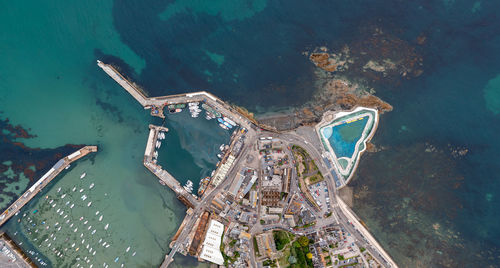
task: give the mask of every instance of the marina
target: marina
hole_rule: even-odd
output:
[[[249,128],[256,129],[252,121],[239,113],[229,105],[211,94],[205,91],[159,97],[148,98],[141,93],[141,90],[125,79],[115,68],[98,60],[98,66],[101,68],[127,91],[146,109],[151,109],[151,115],[156,117],[165,118],[163,110],[168,107],[170,113],[179,113],[188,105],[190,111],[191,117],[196,118],[201,111],[198,104],[202,102],[202,107],[207,111],[206,118],[208,120],[215,118],[219,121],[219,126],[224,129],[228,130],[238,125],[241,130],[233,133],[227,153],[222,158],[216,169],[212,174],[212,178],[208,184],[203,190],[204,198],[200,199],[196,195],[192,194],[192,182],[183,186],[179,182],[176,178],[158,164],[158,153],[155,149],[161,146],[158,142],[163,136],[162,132],[169,131],[162,126],[149,125],[150,130],[144,155],[144,166],[152,172],[159,180],[160,184],[168,186],[176,194],[177,198],[189,208],[193,209],[199,207],[203,207],[204,200],[214,198],[209,193],[220,186],[221,182],[227,175],[233,164],[236,157],[229,152],[234,151],[238,154],[242,148],[242,136]],[[177,251],[181,249],[181,245],[188,234],[194,222],[189,221],[188,228],[184,228],[179,235],[180,239],[176,240],[170,245],[171,251],[166,255],[161,267],[166,267],[173,261],[173,257]],[[182,252],[187,252],[187,249],[183,249]]]

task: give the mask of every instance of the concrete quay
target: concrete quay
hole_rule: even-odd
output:
[[[21,248],[5,233],[1,232],[0,235],[0,267],[7,268],[24,268],[37,267],[35,263],[31,260],[27,254],[23,252]]]
[[[250,119],[241,114],[230,105],[226,103],[219,98],[209,92],[203,91],[194,92],[190,93],[178,94],[156,97],[147,97],[140,88],[129,81],[112,66],[104,63],[98,60],[97,65],[102,69],[113,79],[119,84],[131,95],[146,109],[152,109],[151,115],[164,118],[163,109],[166,106],[173,104],[177,104],[193,102],[204,102],[220,113],[229,118],[241,126],[248,129],[251,127],[253,119]]]
[[[21,209],[25,205],[32,199],[46,186],[62,171],[73,162],[83,157],[92,152],[97,152],[97,146],[86,146],[81,149],[61,159],[44,175],[32,186],[12,204],[0,215],[0,227],[5,223]]]
[[[139,89],[139,88],[130,82],[124,77],[112,66],[104,63],[98,60],[97,63],[100,68],[101,68],[112,78],[126,90],[143,106],[148,106],[147,98]]]
[[[163,169],[160,165],[156,164],[155,153],[155,145],[158,140],[158,136],[160,132],[167,132],[168,128],[161,126],[149,125],[150,132],[149,134],[143,161],[144,166],[149,170],[157,177],[160,179],[160,183],[167,186],[175,192],[180,201],[184,203],[187,206],[193,208],[199,203],[196,197],[186,191],[178,181],[167,171]]]

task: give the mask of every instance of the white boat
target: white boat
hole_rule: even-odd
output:
[[[75,227],[74,232],[77,232],[78,228],[76,228]]]
[[[157,158],[158,158],[158,152],[156,151],[154,151],[154,157]]]
[[[52,204],[53,202],[53,200],[51,200],[50,199],[49,204]]]
[[[109,223],[105,225],[104,229],[107,230],[109,226]]]
[[[87,206],[90,207],[92,203],[91,201],[90,201]]]
[[[98,243],[101,243],[102,242],[102,238],[100,239],[99,239]]]
[[[101,212],[99,211],[98,211],[94,214],[97,215]]]
[[[86,175],[85,171],[83,174],[81,174],[80,178],[83,179]]]
[[[136,252],[133,252],[132,256],[135,256],[136,254]]]
[[[91,183],[91,186],[90,184],[89,189],[92,189],[94,187],[94,183]]]
[[[65,167],[66,170],[69,169],[70,165],[69,165]]]
[[[61,187],[60,186],[57,190],[58,194],[61,190]]]
[[[60,197],[63,199],[65,198],[66,194],[64,194]]]
[[[87,219],[84,223],[85,226],[88,222],[88,221]]]
[[[99,218],[99,221],[102,221],[103,216],[102,214]]]
[[[95,229],[94,229],[91,234],[94,235],[96,231]]]
[[[233,126],[236,126],[237,124],[235,122],[228,118],[224,116],[223,119],[223,120],[227,122]]]
[[[76,186],[72,189],[73,193],[76,189]]]
[[[92,227],[91,224],[88,228],[89,231]]]
[[[219,126],[224,129],[226,130],[230,129],[222,123],[219,123]]]
[[[55,203],[51,206],[54,207],[56,206],[56,203]]]
[[[129,252],[130,248],[130,245],[126,250],[126,252]]]
[[[87,197],[84,193],[84,196],[83,194],[81,198],[84,202],[87,198]]]
[[[71,204],[70,208],[71,210],[74,206],[74,204]]]

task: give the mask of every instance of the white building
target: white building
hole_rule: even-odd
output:
[[[224,259],[220,250],[220,246],[222,241],[222,237],[224,229],[224,225],[217,221],[211,219],[204,241],[202,250],[200,254],[200,258],[211,262],[219,265],[223,265]]]

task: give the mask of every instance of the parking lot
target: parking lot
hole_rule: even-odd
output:
[[[309,190],[314,199],[321,209],[323,214],[327,214],[327,213],[331,212],[330,206],[331,207],[329,195],[327,186],[325,181],[321,181],[310,185],[308,187]]]

